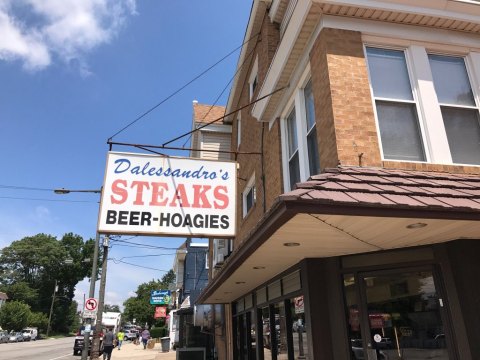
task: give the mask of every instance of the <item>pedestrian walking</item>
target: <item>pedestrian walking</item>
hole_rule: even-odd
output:
[[[117,348],[118,346],[118,350],[121,350],[121,346],[125,336],[125,332],[124,334],[123,329],[119,329],[121,330],[117,333],[117,339],[118,343]]]
[[[111,358],[112,351],[114,347],[114,341],[115,337],[111,329],[108,329],[106,333],[103,338],[103,360],[110,360]]]
[[[144,348],[145,350],[147,345],[149,338],[150,340],[150,333],[146,327],[142,332],[141,335],[142,341]]]

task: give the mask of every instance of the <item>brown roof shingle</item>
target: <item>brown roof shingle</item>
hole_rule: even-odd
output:
[[[325,204],[337,203],[343,205],[406,209],[417,210],[428,210],[480,212],[480,176],[476,175],[429,172],[359,167],[340,167],[327,169],[321,174],[313,176],[308,181],[296,184],[296,190],[280,195],[280,200],[287,201],[313,202]]]
[[[225,115],[226,108],[223,106],[208,105],[195,103],[193,104],[194,120],[195,122],[208,123],[212,121],[220,118]],[[222,124],[224,120],[219,120],[217,124]]]

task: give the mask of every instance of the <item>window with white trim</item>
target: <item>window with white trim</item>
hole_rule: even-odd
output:
[[[250,74],[249,81],[249,98],[252,99],[258,84],[258,55],[256,58]]]
[[[253,207],[255,205],[256,199],[255,177],[255,175],[252,175],[252,176],[248,182],[242,194],[243,213],[243,217],[246,217],[249,212]]]
[[[283,148],[285,162],[284,171],[285,180],[284,183],[287,189],[293,189],[296,183],[305,180],[311,176],[319,173],[320,169],[315,115],[314,100],[311,81],[310,79],[302,88],[297,89],[292,104],[293,108],[288,112],[284,118],[282,130]]]
[[[480,60],[479,54],[455,56],[434,53],[421,46],[413,45],[405,49],[388,49],[370,46],[366,46],[366,55],[383,159],[391,160],[429,162],[445,164],[480,165],[480,115],[478,103],[478,94],[475,93],[471,77],[475,75],[469,69],[469,63]],[[477,73],[476,83],[480,80]]]

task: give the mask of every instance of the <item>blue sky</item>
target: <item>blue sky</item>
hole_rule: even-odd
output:
[[[0,247],[7,246],[13,241],[39,233],[45,233],[60,237],[69,231],[87,238],[94,238],[98,211],[98,194],[83,194],[55,195],[50,189],[63,187],[70,189],[98,189],[102,186],[107,150],[107,139],[234,49],[242,43],[252,1],[244,0],[163,1],[157,0],[1,0],[0,5],[0,142]],[[239,51],[147,116],[113,138],[117,142],[159,145],[191,129],[193,99],[205,104],[212,104],[233,76]],[[106,303],[120,304],[129,297],[140,283],[161,277],[164,273],[109,261]],[[116,259],[128,256],[160,254],[164,256],[123,259],[139,265],[166,270],[172,268],[173,250],[154,250],[114,245],[109,256]],[[142,237],[128,240],[138,243],[177,248],[185,239]],[[77,300],[83,301],[83,294],[89,290],[85,280],[77,288]],[[226,105],[229,87],[217,104]],[[114,151],[133,151],[130,147],[114,147]],[[188,156],[188,152],[164,152],[173,155]],[[34,188],[43,190],[14,189],[10,187]],[[183,146],[186,139],[171,145]]]

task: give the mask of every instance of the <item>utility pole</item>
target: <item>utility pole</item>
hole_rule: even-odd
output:
[[[97,228],[94,248],[94,252],[92,262],[92,270],[91,274],[89,294],[89,298],[94,298],[95,292],[95,285],[97,278],[98,251],[99,247],[99,243],[100,235],[98,231],[98,224],[100,217],[100,211],[102,194],[103,188],[96,190],[74,190],[62,188],[54,189],[54,193],[64,195],[62,194],[79,193],[95,193],[100,194],[100,201],[98,214],[97,221]],[[88,356],[90,328],[91,327],[92,319],[89,318],[85,320],[84,339],[84,344],[82,352],[81,360],[87,360]]]
[[[53,308],[55,300],[55,296],[58,289],[57,282],[57,280],[55,280],[54,293],[53,291],[52,299],[49,316],[46,335],[48,338],[49,334],[51,325],[51,321],[53,310]]]
[[[96,235],[92,265],[92,272],[90,281],[89,298],[94,298],[95,292],[95,285],[97,277],[98,255],[100,235],[97,230]],[[87,331],[87,328],[91,328],[91,325],[94,319],[88,318],[85,323],[84,336],[84,344],[82,352],[81,360],[87,360],[90,340],[90,331]]]
[[[100,285],[99,290],[99,296],[97,316],[96,324],[94,333],[93,340],[91,355],[91,360],[96,360],[99,358],[100,346],[100,338],[99,334],[101,330],[102,323],[105,294],[106,281],[108,252],[109,240],[108,236],[104,236],[103,247],[102,269]]]

